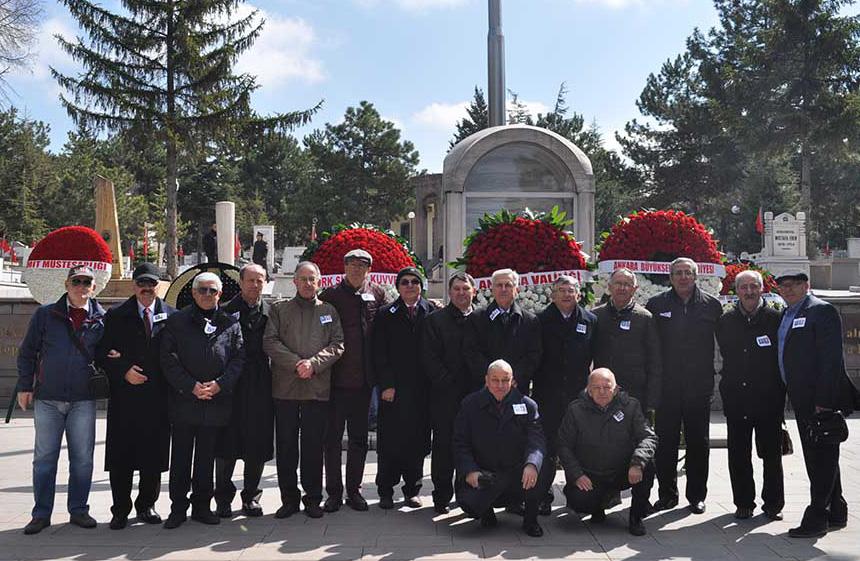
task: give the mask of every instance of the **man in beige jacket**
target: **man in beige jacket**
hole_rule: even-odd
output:
[[[276,512],[275,518],[286,518],[299,510],[300,495],[296,470],[299,464],[299,434],[301,434],[301,482],[304,493],[303,502],[307,516],[314,518],[323,517],[322,493],[323,452],[331,384],[331,368],[344,352],[343,335],[340,321],[334,306],[317,299],[320,277],[319,267],[311,261],[297,264],[294,277],[298,295],[291,300],[272,305],[263,341],[263,349],[271,360],[272,379],[276,424],[276,462],[282,505]]]

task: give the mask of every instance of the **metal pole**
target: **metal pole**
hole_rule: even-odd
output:
[[[501,0],[488,0],[489,23],[488,40],[488,99],[489,127],[506,125],[506,118],[505,105],[506,101],[504,55],[504,38],[501,26]]]

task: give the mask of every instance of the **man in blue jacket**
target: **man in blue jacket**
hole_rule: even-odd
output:
[[[57,468],[64,432],[67,440],[70,469],[68,488],[68,507],[71,523],[84,528],[95,528],[98,522],[89,515],[88,498],[92,481],[96,404],[89,391],[88,381],[93,371],[92,362],[104,328],[103,319],[104,311],[94,298],[95,283],[93,270],[87,266],[76,266],[69,270],[65,284],[67,292],[55,303],[39,307],[31,320],[17,360],[18,374],[17,397],[20,407],[25,410],[32,404],[34,409],[35,438],[33,468],[33,489],[35,501],[31,520],[24,529],[25,534],[35,534],[50,526],[55,494]]]

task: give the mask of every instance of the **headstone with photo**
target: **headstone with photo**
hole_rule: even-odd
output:
[[[764,212],[764,247],[761,252],[753,257],[756,264],[768,270],[775,276],[786,270],[795,270],[800,269],[810,275],[810,263],[807,256],[806,237],[806,217],[804,212],[799,212],[795,215],[788,213],[782,213],[776,216],[771,212]]]

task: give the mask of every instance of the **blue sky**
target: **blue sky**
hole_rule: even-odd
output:
[[[324,106],[311,125],[296,132],[300,136],[327,122],[339,122],[347,106],[366,100],[373,102],[384,118],[394,121],[421,154],[420,168],[439,173],[456,120],[463,116],[475,84],[486,90],[487,0],[253,0],[241,9],[258,8],[268,23],[256,45],[239,61],[239,69],[256,74],[261,87],[254,95],[254,106],[262,113],[308,108],[324,98]],[[600,126],[609,147],[614,147],[613,132],[638,115],[635,103],[650,72],[657,72],[664,61],[684,51],[684,42],[695,27],[706,29],[716,24],[716,14],[710,0],[502,0],[502,23],[505,36],[507,85],[536,112],[544,112],[553,104],[560,82],[567,83],[569,106]],[[49,64],[67,73],[75,68],[57,46],[52,34],[76,35],[76,25],[59,1],[47,0],[33,68],[10,77],[12,103],[29,117],[51,124],[53,151],[60,150],[72,125],[58,102],[59,88],[49,75]],[[106,6],[115,5],[115,0],[103,0]]]

